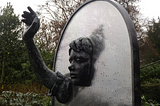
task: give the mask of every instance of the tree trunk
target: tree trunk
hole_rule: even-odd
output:
[[[3,89],[3,85],[5,74],[5,69],[4,71],[5,65],[5,56],[4,56],[2,64],[2,72],[0,82],[0,95],[2,93]]]

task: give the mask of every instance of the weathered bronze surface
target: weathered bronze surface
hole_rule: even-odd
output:
[[[40,24],[39,20],[34,11],[28,6],[29,12],[24,12],[22,16],[24,19],[22,20],[27,26],[22,36],[26,46],[29,56],[32,67],[33,66],[35,74],[40,81],[50,90],[49,95],[56,97],[59,102],[68,104],[71,106],[136,106],[140,106],[139,80],[139,66],[138,49],[135,30],[132,22],[129,16],[125,10],[118,4],[114,2],[107,0],[95,0],[93,1],[89,1],[82,5],[72,16],[69,20],[65,27],[63,32],[58,46],[54,63],[54,72],[48,69],[43,60],[39,51],[34,43],[33,38],[39,28]]]
[[[69,55],[69,59],[70,65],[68,68],[70,70],[70,74],[71,80],[73,84],[73,85],[80,86],[90,86],[92,77],[91,75],[93,75],[90,73],[93,73],[91,69],[92,63],[91,65],[92,61],[92,57],[93,47],[91,41],[87,38],[80,38],[78,39],[77,39],[70,43]]]
[[[92,61],[92,65],[91,69],[94,73],[93,78],[91,81],[91,85],[86,87],[80,86],[74,86],[73,92],[74,92],[73,98],[71,102],[70,101],[70,106],[110,106],[141,106],[140,99],[141,99],[139,85],[140,85],[139,74],[139,63],[138,46],[137,42],[135,29],[131,20],[128,14],[123,7],[121,7],[118,3],[108,0],[95,0],[93,1],[89,1],[87,2],[79,8],[75,12],[69,20],[65,27],[61,37],[59,45],[57,51],[54,63],[54,71],[62,70],[60,72],[66,76],[69,74],[69,70],[64,70],[71,64],[67,60],[69,57],[69,55],[65,53],[68,51],[70,42],[76,39],[81,37],[85,37],[89,38],[92,42],[93,48]]]
[[[35,12],[29,7],[28,8],[28,9],[30,12],[25,11],[22,16],[25,19],[21,20],[27,25],[27,27],[24,32],[22,36],[23,39],[25,43],[29,56],[30,61],[35,73],[35,74],[39,81],[49,89],[50,89],[49,95],[51,95],[56,96],[58,101],[62,103],[66,103],[70,99],[72,92],[72,85],[70,81],[68,79],[58,72],[56,72],[56,73],[50,70],[45,64],[38,49],[37,48],[33,40],[34,35],[35,35],[39,28],[40,24],[39,20]]]

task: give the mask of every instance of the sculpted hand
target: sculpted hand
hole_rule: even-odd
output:
[[[22,21],[23,22],[27,25],[27,27],[24,31],[22,36],[23,40],[32,39],[38,30],[40,26],[40,22],[36,14],[32,9],[31,7],[28,7],[28,10],[31,12],[24,11],[22,15],[23,18]]]

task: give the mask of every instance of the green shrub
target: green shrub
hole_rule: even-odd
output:
[[[142,94],[141,99],[142,106],[159,106],[160,104],[155,101],[156,100],[150,100],[152,99],[147,100],[145,95],[143,95]]]
[[[45,96],[47,95],[41,96],[43,95],[27,92],[29,93],[24,94],[20,92],[16,93],[18,92],[8,91],[3,91],[1,95],[0,96],[0,105],[16,106],[51,106],[51,97]]]
[[[140,74],[141,82],[142,85],[147,84],[155,84],[160,83],[160,64],[154,64],[156,65],[149,66],[140,70]]]
[[[156,102],[160,102],[160,94],[159,96],[160,92],[160,65],[158,62],[157,64],[150,66],[147,67],[140,70],[141,86],[141,91],[142,97],[141,99],[143,106],[159,106],[157,105],[158,103]]]

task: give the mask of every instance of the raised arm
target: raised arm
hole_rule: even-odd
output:
[[[34,36],[37,32],[40,26],[40,22],[35,12],[29,7],[28,6],[28,10],[31,12],[24,11],[22,15],[23,18],[22,21],[23,22],[27,25],[27,27],[24,31],[22,37],[25,43],[29,56],[30,61],[33,68],[36,76],[41,83],[45,85],[48,89],[51,89],[54,84],[55,83],[57,79],[56,74],[47,67],[44,62],[41,55],[34,42],[33,38]]]
[[[34,70],[35,74],[39,81],[49,89],[50,89],[49,94],[49,95],[56,96],[59,102],[64,103],[68,102],[71,96],[72,90],[72,86],[69,80],[63,76],[63,75],[58,72],[56,72],[56,73],[50,70],[45,64],[39,51],[34,42],[33,38],[34,36],[37,32],[40,26],[40,22],[35,12],[29,7],[28,8],[29,12],[25,11],[23,12],[22,17],[23,17],[22,22],[24,22],[27,26],[27,28],[25,29],[23,34],[22,37],[25,43],[28,53],[31,64]]]

